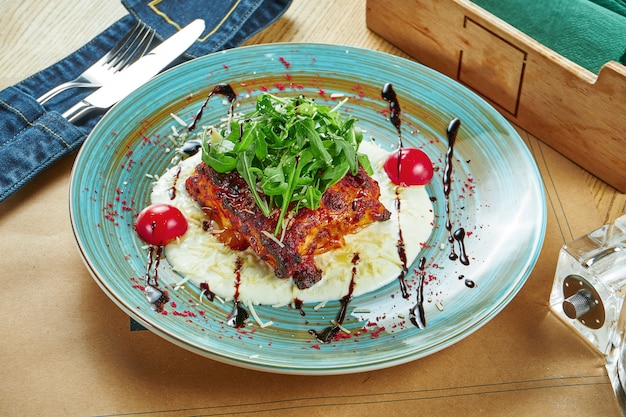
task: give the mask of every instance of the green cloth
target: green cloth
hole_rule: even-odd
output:
[[[626,0],[473,0],[473,2],[564,57],[597,74],[604,64],[612,60],[626,65]]]
[[[626,16],[626,0],[590,0],[590,1],[616,13],[623,15],[621,16]]]

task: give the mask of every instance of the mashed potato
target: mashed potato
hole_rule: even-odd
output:
[[[200,152],[167,171],[155,184],[151,195],[152,203],[165,203],[174,205],[182,211],[188,219],[189,227],[185,235],[165,247],[166,258],[176,272],[187,281],[199,285],[206,282],[212,293],[226,300],[233,299],[236,290],[235,273],[237,258],[243,259],[240,275],[238,300],[246,304],[281,305],[291,304],[296,299],[306,303],[336,300],[347,294],[352,276],[352,259],[355,252],[360,257],[355,278],[354,296],[370,292],[395,280],[401,272],[402,265],[397,250],[399,226],[402,230],[407,257],[409,263],[418,256],[423,243],[428,239],[432,230],[433,216],[432,204],[424,187],[418,186],[400,188],[401,208],[399,219],[396,208],[396,186],[389,180],[382,166],[389,153],[371,142],[363,142],[359,150],[370,158],[374,172],[373,177],[378,181],[381,192],[380,200],[392,214],[388,221],[373,223],[355,234],[345,236],[345,246],[315,257],[316,264],[322,271],[322,280],[310,288],[301,291],[288,279],[276,278],[273,270],[252,251],[237,252],[227,247],[201,227],[205,217],[199,205],[190,197],[185,188],[186,179],[201,160]],[[170,200],[170,191],[173,185],[176,189],[175,198]]]

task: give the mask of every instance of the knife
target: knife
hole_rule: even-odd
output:
[[[89,112],[97,109],[106,110],[147,82],[188,49],[199,37],[205,29],[205,22],[201,19],[196,19],[149,52],[133,64],[117,74],[106,84],[63,113],[64,118],[73,124]]]

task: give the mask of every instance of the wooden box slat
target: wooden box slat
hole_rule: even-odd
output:
[[[622,192],[626,192],[626,67],[614,61],[605,64],[597,75],[568,60],[471,2],[459,0],[367,0],[366,20],[368,28],[395,45],[420,62],[460,82],[484,97],[510,121],[528,131],[585,169]]]

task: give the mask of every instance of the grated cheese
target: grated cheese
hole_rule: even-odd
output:
[[[183,285],[191,278],[191,275],[186,275],[182,280],[175,284],[174,289],[174,290],[178,290]]]
[[[261,328],[265,328],[271,326],[274,322],[270,321],[264,323],[257,314],[252,303],[246,305],[249,309],[254,319]]]
[[[318,311],[326,305],[327,301],[323,301],[321,302],[314,307],[314,310],[317,311]]]
[[[331,323],[336,326],[339,327],[340,330],[347,334],[351,334],[351,331],[348,329],[344,327],[339,323],[335,320],[331,320]]]
[[[182,118],[177,115],[173,113],[170,113],[170,116],[177,122],[182,126],[186,127],[187,125],[187,124]],[[174,128],[172,125],[172,130],[174,130]]]
[[[263,230],[262,233],[276,243],[282,248],[286,247],[285,246],[281,241],[272,234],[267,231]]]

